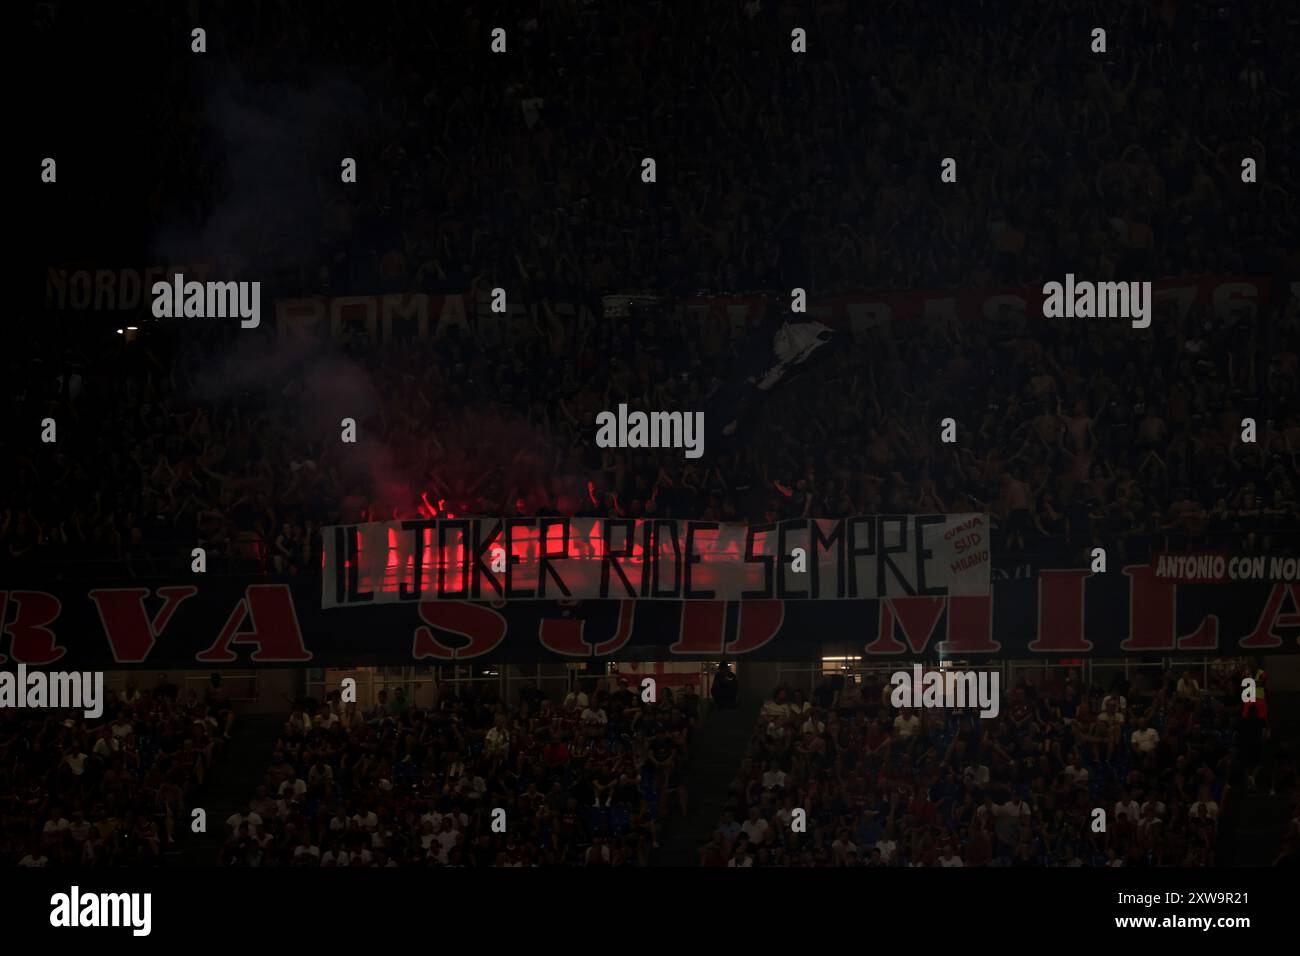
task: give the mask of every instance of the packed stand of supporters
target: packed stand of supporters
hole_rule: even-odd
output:
[[[663,689],[656,702],[645,702],[621,679],[614,690],[576,687],[558,701],[529,690],[511,707],[490,688],[440,686],[431,708],[413,707],[401,688],[380,692],[374,706],[366,710],[332,692],[323,705],[310,698],[294,704],[265,780],[247,805],[229,818],[220,863],[231,866],[395,867],[644,866],[651,862],[665,821],[688,813],[684,769],[701,703],[695,688]]]
[[[1200,0],[1145,5],[1106,0],[1082,21],[1062,1],[998,11],[931,0],[864,19],[853,3],[502,4],[497,18],[440,6],[415,30],[385,2],[358,21],[355,5],[329,0],[307,21],[269,3],[231,17],[209,9],[212,53],[169,63],[172,82],[150,84],[137,107],[164,131],[149,210],[170,261],[212,261],[216,277],[264,281],[267,296],[470,291],[481,312],[494,286],[528,307],[528,319],[452,329],[444,341],[301,351],[276,340],[267,301],[260,331],[193,323],[138,339],[61,330],[8,357],[0,521],[0,563],[144,574],[181,567],[195,544],[240,573],[298,573],[316,566],[320,524],[425,512],[499,514],[550,512],[742,519],[859,513],[990,511],[1000,553],[1030,552],[1067,566],[1102,544],[1125,560],[1141,560],[1155,546],[1273,551],[1295,543],[1300,482],[1300,300],[1281,283],[1258,309],[1157,311],[1148,331],[1113,322],[963,314],[951,321],[906,316],[831,347],[816,371],[745,407],[729,435],[713,417],[705,457],[595,447],[593,415],[625,401],[634,409],[711,409],[720,389],[752,371],[741,359],[772,332],[681,312],[602,320],[599,294],[637,289],[672,296],[695,292],[973,289],[1078,276],[1132,281],[1171,275],[1295,275],[1297,207],[1295,93],[1284,80],[1298,25],[1281,0],[1230,7]],[[340,130],[363,174],[342,189],[310,157],[337,155]],[[176,30],[164,15],[138,21],[165,48]],[[498,19],[508,32],[508,55],[489,54],[487,32]],[[1088,51],[1093,21],[1109,24],[1110,54]],[[958,184],[938,181],[939,157],[959,158]],[[809,54],[789,53],[791,27],[809,30]],[[1259,183],[1241,183],[1239,156],[1260,161]],[[58,421],[58,445],[41,444],[35,421]],[[337,441],[342,416],[358,420],[357,445]],[[640,158],[657,158],[659,183],[640,182]],[[941,444],[939,421],[958,421],[958,443]],[[1242,442],[1242,418],[1256,419],[1257,441]],[[560,303],[592,304],[573,319]]]
[[[432,513],[618,515],[743,520],[878,513],[989,512],[1000,554],[1033,553],[1058,566],[1077,566],[1099,544],[1128,561],[1144,561],[1153,548],[1292,551],[1300,533],[1299,299],[1268,326],[1277,343],[1272,360],[1253,362],[1254,332],[1239,326],[1154,323],[1151,339],[1134,351],[1082,324],[1023,332],[1024,320],[896,329],[873,345],[845,345],[745,418],[698,461],[667,451],[597,448],[595,414],[624,401],[647,409],[706,408],[713,371],[677,379],[664,373],[668,355],[726,355],[699,344],[709,331],[674,322],[649,337],[598,323],[583,341],[547,357],[546,333],[525,327],[504,352],[464,337],[456,344],[286,360],[282,375],[208,401],[202,381],[229,358],[199,342],[131,342],[78,360],[76,346],[62,342],[46,363],[15,365],[5,438],[16,466],[1,475],[0,561],[12,569],[46,563],[63,574],[158,573],[189,567],[192,547],[204,546],[214,567],[249,573],[297,574],[319,567],[320,525]],[[338,442],[338,422],[352,411],[364,438],[354,446]],[[48,413],[60,423],[59,445],[41,445],[35,423]],[[942,445],[937,422],[950,411],[959,423],[959,443]],[[1242,442],[1242,420],[1251,409],[1259,440]]]
[[[153,120],[159,149],[141,156],[154,191],[140,200],[166,251],[180,246],[190,262],[205,254],[232,277],[299,283],[301,293],[452,291],[519,283],[603,292],[618,287],[667,293],[803,287],[819,290],[982,288],[1078,273],[1132,279],[1187,273],[1249,274],[1295,236],[1298,195],[1293,51],[1300,27],[1287,0],[1170,0],[1152,5],[1100,0],[1084,16],[1066,0],[1001,6],[922,0],[878,11],[840,0],[633,5],[573,0],[438,5],[412,30],[408,3],[380,0],[362,10],[344,0],[323,0],[308,19],[284,4],[203,11],[212,49],[203,57],[157,57],[166,79],[138,92],[137,111]],[[131,20],[141,50],[169,50],[187,11],[177,8]],[[339,155],[357,159],[358,181],[339,189]],[[946,155],[959,160],[957,183],[940,182],[939,163]],[[1258,183],[1242,189],[1240,159],[1259,162]],[[658,181],[649,189],[639,175],[644,156],[657,160]],[[1105,55],[1089,49],[1096,25],[1109,32]],[[808,54],[791,53],[791,30],[806,30]],[[508,34],[505,54],[489,50],[495,26]]]
[[[1152,683],[1118,677],[1106,686],[1083,686],[1076,670],[1036,683],[1019,682],[1004,695],[996,718],[981,718],[977,709],[902,709],[891,706],[889,682],[838,678],[824,682],[811,696],[782,686],[765,702],[726,807],[709,841],[699,849],[700,865],[715,867],[788,866],[1096,866],[1129,867],[1230,865],[1218,857],[1218,829],[1228,786],[1253,787],[1258,758],[1238,735],[1249,718],[1243,718],[1237,669],[1212,670],[1209,687],[1190,672],[1167,672]]]
[[[164,865],[166,854],[181,847],[190,832],[190,810],[227,743],[234,716],[218,676],[203,693],[183,692],[163,674],[152,690],[140,690],[131,681],[121,693],[106,689],[102,715],[90,719],[79,711],[0,709],[0,864],[27,867],[64,866],[103,867]]]

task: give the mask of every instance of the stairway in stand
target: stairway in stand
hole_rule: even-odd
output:
[[[1222,862],[1232,866],[1270,866],[1280,851],[1288,823],[1294,793],[1277,787],[1284,785],[1277,775],[1278,751],[1285,746],[1293,753],[1300,738],[1300,694],[1292,692],[1269,693],[1271,741],[1265,752],[1265,761],[1255,776],[1256,789],[1245,794],[1234,817],[1220,826],[1221,837],[1227,838],[1227,858]]]
[[[207,832],[203,834],[190,834],[188,817],[178,828],[179,849],[167,854],[169,864],[188,866],[215,866],[226,834],[226,820],[252,798],[258,785],[264,782],[266,772],[270,765],[274,746],[287,718],[286,714],[246,714],[236,718],[231,740],[224,755],[212,772],[212,781],[194,803],[207,811]]]
[[[756,722],[761,704],[755,700],[730,709],[712,708],[694,735],[691,761],[686,778],[690,812],[685,820],[674,818],[668,839],[655,858],[658,866],[697,866],[699,848],[708,841],[726,802],[729,784],[737,773]]]

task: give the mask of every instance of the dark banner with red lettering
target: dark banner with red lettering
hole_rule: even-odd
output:
[[[326,610],[319,607],[320,577],[245,580],[197,575],[190,582],[133,582],[87,589],[53,585],[12,586],[0,593],[0,667],[22,663],[66,668],[273,666],[351,666],[468,660],[526,662],[598,657],[648,660],[729,655],[757,659],[817,659],[829,645],[880,658],[993,657],[1270,654],[1300,652],[1300,583],[1180,584],[1161,579],[1146,565],[1103,574],[1079,570],[1040,571],[1035,579],[996,581],[991,596],[917,596],[855,601],[761,600],[731,602],[606,600],[476,603],[447,600]]]
[[[486,336],[490,341],[507,332],[516,323],[528,321],[530,305],[517,300],[505,314],[493,313],[487,295],[477,300],[468,293],[437,295],[414,293],[276,298],[276,324],[281,338],[344,339],[357,334],[371,343],[443,338],[455,326],[465,335]],[[807,318],[859,338],[872,328],[892,322],[924,318],[994,320],[1004,312],[1042,316],[1042,286],[972,290],[929,290],[898,292],[859,292],[826,297],[814,295],[808,302]],[[1181,319],[1194,307],[1203,306],[1222,312],[1257,309],[1269,301],[1270,279],[1260,276],[1194,276],[1153,280],[1155,314],[1172,314]],[[736,330],[760,326],[767,312],[787,309],[791,300],[783,293],[724,293],[655,301],[695,323],[710,318]],[[91,282],[88,272],[51,271],[46,303],[70,300],[77,309],[81,300],[89,301]],[[563,322],[595,322],[590,309],[576,297],[561,297],[549,307]],[[101,283],[112,289],[111,279],[98,272],[94,277],[95,301],[99,301]]]
[[[1016,315],[1043,316],[1043,296],[1042,286],[976,290],[944,290],[856,293],[814,298],[809,304],[806,316],[832,328],[846,330],[858,338],[869,330],[895,321],[923,318],[997,320],[1004,310]],[[1195,306],[1209,307],[1220,313],[1257,309],[1269,300],[1270,280],[1264,277],[1197,276],[1159,279],[1152,282],[1155,315],[1171,314],[1181,319]],[[760,324],[765,313],[786,308],[789,300],[782,295],[741,294],[701,296],[680,300],[689,315],[696,320],[706,315],[739,329]]]

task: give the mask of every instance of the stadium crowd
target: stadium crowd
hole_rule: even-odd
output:
[[[5,438],[17,466],[1,476],[0,559],[8,566],[57,565],[62,572],[151,574],[187,567],[195,545],[238,572],[295,574],[317,565],[320,524],[431,513],[525,514],[552,513],[748,520],[875,513],[989,512],[995,520],[1000,555],[1034,555],[1042,565],[1071,566],[1099,543],[1128,560],[1143,560],[1154,547],[1293,551],[1300,525],[1299,298],[1293,298],[1270,326],[1280,346],[1267,370],[1250,361],[1251,329],[1226,323],[1207,332],[1162,325],[1137,361],[1120,337],[1105,347],[1084,328],[1036,337],[975,323],[892,329],[877,341],[837,347],[813,372],[794,378],[696,462],[673,452],[596,448],[594,415],[621,402],[647,409],[707,408],[719,369],[682,379],[665,374],[665,354],[708,355],[709,329],[677,324],[649,339],[600,325],[581,348],[543,363],[546,335],[524,329],[504,355],[471,340],[413,351],[321,356],[298,364],[260,394],[209,399],[202,384],[212,354],[199,343],[136,342],[79,364],[74,344],[50,365],[16,367]],[[352,409],[363,437],[355,446],[338,442],[338,421]],[[47,414],[59,424],[58,445],[41,443],[36,425]],[[941,443],[939,422],[950,413],[959,425],[956,445]],[[1257,421],[1257,442],[1241,441],[1246,414]]]
[[[426,12],[416,30],[394,0],[376,3],[360,24],[355,6],[326,0],[306,22],[287,5],[263,3],[254,11],[205,10],[214,47],[205,60],[166,57],[167,80],[146,93],[164,147],[155,155],[149,213],[164,240],[215,260],[228,258],[232,278],[285,279],[322,294],[535,286],[666,293],[805,287],[824,293],[877,289],[982,288],[1077,273],[1138,278],[1194,273],[1250,274],[1296,238],[1296,99],[1287,51],[1300,39],[1300,20],[1283,0],[1228,5],[1214,0],[1168,0],[1153,5],[1101,0],[1084,15],[1064,0],[998,6],[922,0],[870,12],[840,0],[624,5],[574,0],[495,3],[490,11],[449,6]],[[158,49],[167,49],[186,10],[140,23]],[[337,152],[358,160],[357,183],[340,189]],[[1240,156],[1260,162],[1257,188],[1241,189]],[[957,184],[939,182],[939,159],[958,158]],[[655,188],[640,182],[641,160],[658,160]],[[1109,33],[1106,53],[1093,52],[1091,30],[1101,24]],[[808,53],[791,53],[791,30],[806,30]],[[505,54],[488,49],[495,26],[507,32]]]
[[[985,289],[1083,277],[1297,276],[1297,104],[1286,50],[1300,47],[1300,21],[1282,0],[1009,5],[921,0],[864,13],[848,2],[675,4],[503,3],[479,13],[436,4],[414,28],[401,7],[382,0],[358,28],[354,4],[322,0],[308,19],[269,1],[239,11],[203,6],[212,52],[165,62],[131,107],[156,123],[156,146],[135,156],[152,186],[138,201],[155,237],[151,258],[213,262],[216,277],[264,282],[263,328],[252,331],[199,322],[116,335],[117,317],[72,312],[24,325],[23,344],[0,357],[0,572],[7,581],[175,573],[203,546],[215,571],[299,575],[318,566],[320,525],[416,513],[560,513],[757,520],[804,515],[988,511],[996,519],[996,558],[1071,566],[1101,544],[1124,562],[1158,547],[1293,551],[1300,528],[1300,294],[1276,280],[1258,308],[1157,312],[1149,329],[1004,314],[943,321],[908,315],[827,346],[815,368],[744,408],[733,434],[712,431],[704,457],[595,447],[593,416],[622,402],[643,410],[713,410],[773,330],[688,315],[674,300],[692,294]],[[870,685],[773,699],[705,864],[1212,863],[1233,713],[1223,689],[1189,691],[1177,680],[1150,687],[1025,686],[998,720],[892,712]],[[340,865],[648,862],[663,813],[685,808],[680,775],[693,715],[686,701],[629,707],[611,695],[561,705],[445,695],[427,712],[395,699],[365,714],[333,700],[292,715],[265,787],[231,823],[223,863]],[[222,742],[224,710],[164,688],[114,700],[98,722],[0,713],[0,858],[28,864],[157,860]],[[521,322],[472,324],[436,342],[289,345],[274,330],[272,296],[469,291],[477,304],[498,285],[529,310]],[[165,51],[190,29],[187,9],[138,18],[141,46]],[[600,294],[637,291],[667,297],[665,309],[605,319]],[[498,794],[531,836],[497,837],[483,808]],[[811,808],[807,840],[781,826],[796,805]],[[1094,800],[1109,812],[1106,834],[1087,828]],[[357,158],[357,183],[337,181],[340,156]],[[506,27],[508,54],[488,52],[489,29]],[[1108,54],[1089,51],[1096,23],[1108,24]],[[357,445],[337,441],[343,416],[358,420]],[[1241,183],[1240,157],[1258,159],[1258,183]],[[938,441],[941,418],[957,419],[956,446]],[[939,160],[958,159],[958,182],[939,182]],[[808,30],[808,54],[789,52],[793,27]],[[657,183],[640,181],[645,156],[657,159]],[[1240,438],[1245,416],[1259,423],[1254,444]],[[40,441],[45,417],[58,424],[57,442]]]
[[[889,702],[892,686],[877,678],[860,682],[839,675],[822,683],[811,696],[781,687],[764,703],[742,766],[731,786],[728,803],[709,842],[700,848],[700,865],[718,867],[789,866],[1214,866],[1229,863],[1216,857],[1219,824],[1229,781],[1242,792],[1255,786],[1260,756],[1243,733],[1237,668],[1214,668],[1207,688],[1190,672],[1165,672],[1155,681],[1117,677],[1107,685],[1084,686],[1075,670],[1011,687],[998,716],[983,720],[974,709],[898,709]],[[1271,786],[1295,788],[1294,763]],[[802,832],[791,826],[797,809],[805,810]],[[1257,745],[1263,725],[1251,717]]]
[[[235,717],[216,674],[202,695],[193,690],[183,691],[163,673],[152,690],[141,690],[131,681],[121,693],[106,689],[102,715],[91,719],[76,711],[30,711],[0,708],[0,864],[33,867],[73,865],[91,867],[163,865],[165,853],[177,849],[191,832],[189,811],[226,746]]]
[[[220,863],[231,866],[399,867],[404,866],[645,866],[651,863],[665,820],[688,813],[685,779],[692,730],[700,714],[700,696],[689,685],[678,695],[666,687],[656,702],[644,702],[621,678],[614,690],[577,686],[557,703],[538,692],[524,692],[513,706],[498,698],[494,688],[439,686],[432,707],[414,708],[401,689],[380,691],[372,709],[341,703],[337,689],[322,704],[313,700],[297,702],[286,724],[265,780],[244,808],[229,818]]]
[[[170,62],[171,79],[142,94],[163,135],[150,210],[163,256],[214,262],[219,277],[258,279],[271,294],[323,294],[507,289],[529,318],[424,342],[296,351],[262,331],[147,325],[139,338],[34,332],[31,354],[10,356],[0,495],[0,562],[143,574],[187,566],[196,543],[238,572],[297,573],[315,564],[319,524],[419,511],[655,515],[741,519],[879,512],[991,511],[999,552],[1070,565],[1099,543],[1130,561],[1159,546],[1279,549],[1300,533],[1300,298],[1279,281],[1259,308],[1158,313],[1149,330],[1009,314],[941,321],[908,316],[833,345],[818,369],[745,406],[733,434],[722,435],[717,396],[755,371],[741,360],[772,331],[689,317],[679,308],[605,321],[595,304],[603,292],[696,293],[984,288],[1078,275],[1135,280],[1173,275],[1298,275],[1296,232],[1295,95],[1282,79],[1298,23],[1282,3],[1098,3],[1111,52],[1091,54],[1084,22],[1060,2],[1000,10],[926,2],[863,20],[845,3],[621,7],[575,2],[500,5],[511,53],[487,53],[488,18],[431,10],[428,32],[376,15],[364,31],[349,26],[350,5],[326,1],[309,23],[270,3],[228,22],[214,8],[209,32],[226,40],[211,60]],[[714,411],[705,458],[595,447],[593,415],[625,401],[634,408]],[[341,123],[362,175],[346,187],[312,170],[307,157],[337,153]],[[341,417],[355,417],[362,437],[354,447],[336,441]],[[956,185],[932,175],[943,155],[960,157]],[[1242,184],[1237,156],[1260,160],[1259,183]],[[789,53],[792,26],[809,29],[809,54]],[[641,156],[657,157],[659,182],[640,182]],[[957,419],[957,445],[940,443],[940,420]],[[59,423],[57,444],[39,440],[45,416]],[[1242,442],[1242,418],[1257,420],[1257,441]],[[561,301],[595,305],[571,320]],[[166,16],[141,29],[173,30]]]

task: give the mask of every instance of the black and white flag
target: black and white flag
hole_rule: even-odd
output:
[[[720,438],[734,434],[745,414],[770,393],[834,351],[838,335],[833,329],[817,321],[790,321],[788,317],[773,330],[770,338],[760,337],[738,356],[734,372],[729,381],[722,383],[712,397],[709,411],[710,431],[717,429]]]
[[[798,323],[784,322],[772,339],[772,353],[777,361],[760,374],[749,380],[759,391],[769,391],[782,382],[794,369],[808,361],[815,353],[829,345],[834,335],[833,330],[820,322],[810,321]]]

